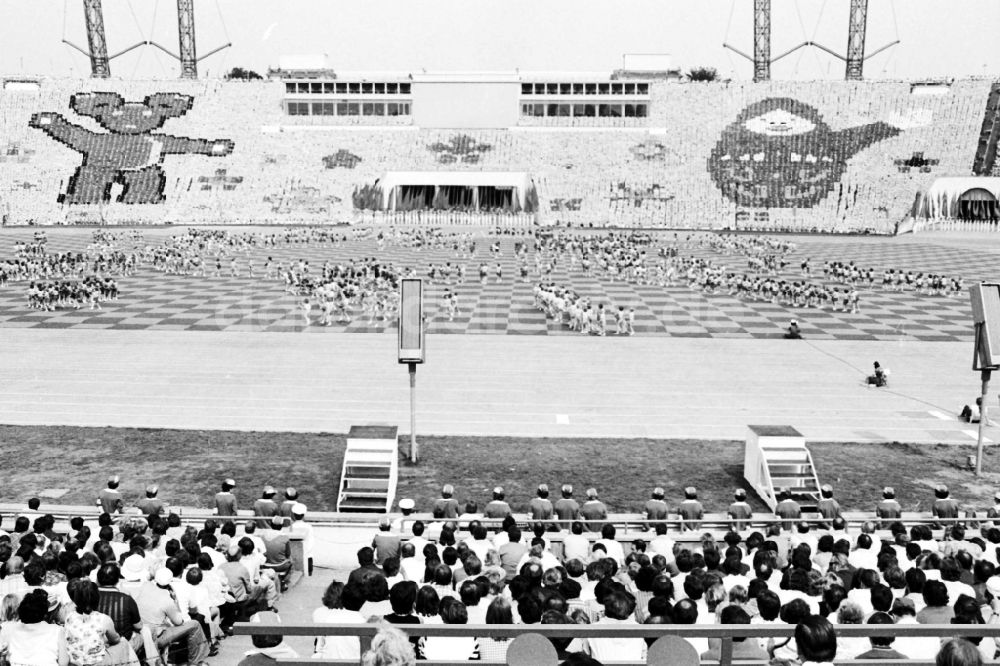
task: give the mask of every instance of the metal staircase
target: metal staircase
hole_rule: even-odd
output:
[[[397,428],[393,426],[352,426],[347,438],[347,445],[344,456],[337,508],[339,512],[355,512],[388,513],[394,501],[398,474]]]
[[[820,497],[820,485],[810,452],[806,446],[804,437],[796,430],[789,426],[751,426],[749,430],[745,453],[744,476],[765,503],[773,510],[777,504],[777,492],[786,487],[800,503],[803,512],[813,512]]]

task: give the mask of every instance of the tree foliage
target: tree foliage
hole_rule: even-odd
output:
[[[264,79],[261,75],[254,71],[240,67],[234,67],[223,77],[228,80],[241,80],[245,81],[260,80]]]
[[[715,68],[701,66],[699,67],[695,67],[688,71],[686,78],[692,82],[713,82],[718,80],[718,74]]]

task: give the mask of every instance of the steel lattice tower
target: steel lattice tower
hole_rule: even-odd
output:
[[[109,59],[107,51],[102,8],[102,0],[84,0],[84,7],[90,59],[93,78],[110,78],[110,73]]]
[[[194,11],[193,0],[177,0],[179,44],[179,57],[181,64],[181,78],[198,79],[195,34]]]
[[[754,0],[754,81],[757,82],[770,80],[771,55],[770,51],[771,41],[771,5],[770,0]]]
[[[862,80],[865,55],[865,46],[868,0],[851,0],[850,7],[848,42],[847,48],[845,80]]]

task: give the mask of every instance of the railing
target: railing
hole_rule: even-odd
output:
[[[421,624],[419,625],[392,625],[410,636],[516,638],[525,634],[536,634],[546,638],[614,638],[657,639],[668,637],[720,639],[720,659],[717,663],[721,666],[736,664],[766,664],[766,661],[733,660],[733,638],[792,638],[795,631],[795,625],[637,625],[631,626],[569,625],[463,625]],[[834,625],[839,637],[891,637],[897,639],[912,637],[983,637],[988,640],[1000,638],[1000,625],[965,625],[895,624],[891,625]],[[234,626],[234,634],[241,635],[325,636],[359,636],[363,654],[379,627],[373,624],[273,624],[239,623]],[[864,660],[838,659],[835,663],[856,666],[879,665],[924,666],[935,662],[915,660]],[[278,663],[288,666],[306,666],[320,664],[353,664],[358,662],[347,660],[323,660],[306,658],[298,660],[281,659]],[[430,666],[468,662],[439,662],[428,661],[420,663]],[[613,662],[635,664],[646,662]],[[684,663],[670,662],[679,666]]]
[[[738,522],[747,525],[743,531],[756,528],[764,528],[773,524],[784,524],[787,520],[768,513],[758,512],[748,519],[734,519],[723,513],[707,513],[697,521],[686,520],[675,514],[662,520],[648,520],[639,514],[615,513],[602,520],[593,521],[580,519],[582,523],[610,524],[623,529],[635,528],[646,530],[663,523],[674,532],[686,533],[692,537],[715,528],[729,529]],[[928,512],[903,512],[899,519],[881,519],[869,512],[844,512],[842,516],[848,527],[858,527],[865,522],[873,522],[877,524],[899,522],[906,526],[933,524],[948,525],[958,523],[973,523],[990,521],[984,514],[968,515],[956,518],[936,518]],[[61,521],[78,516],[88,519],[97,519],[103,511],[98,507],[86,505],[45,505],[36,511],[29,511],[22,504],[0,503],[0,515],[4,516],[4,526],[13,526],[13,519],[21,514],[33,517],[49,514]],[[304,519],[314,526],[336,527],[374,527],[385,514],[364,514],[310,511]],[[221,517],[206,509],[170,506],[166,511],[178,514],[184,524],[192,524],[209,519],[243,521],[256,518],[267,519],[267,516],[255,516],[251,510],[241,510],[236,517]],[[431,514],[388,515],[398,517],[405,532],[417,519],[428,525],[433,523],[460,522],[456,519],[434,518]],[[569,522],[556,518],[536,521],[526,514],[514,514],[517,524],[523,528],[536,524],[559,525]],[[830,520],[811,512],[805,512],[803,516],[793,522],[815,525],[830,524]],[[471,518],[490,528],[499,529],[504,519],[478,517]],[[621,541],[630,541],[638,535],[620,536]],[[472,519],[463,519],[461,523],[466,524]],[[128,517],[128,513],[118,517]]]

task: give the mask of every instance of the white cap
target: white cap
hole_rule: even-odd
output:
[[[164,567],[158,569],[154,577],[155,583],[159,586],[164,587],[170,584],[170,583],[174,578],[173,573],[168,569]]]

